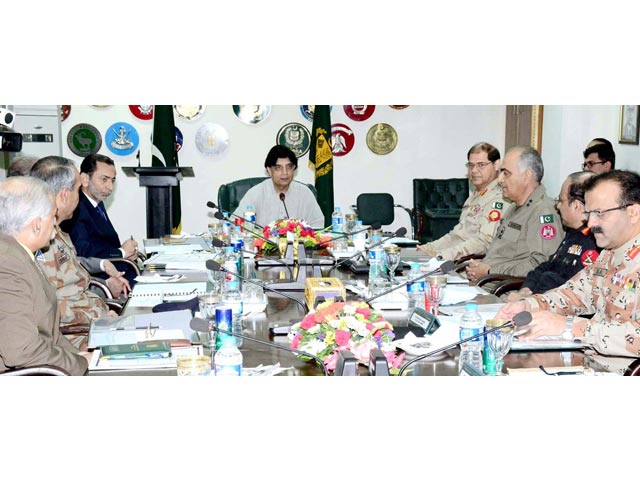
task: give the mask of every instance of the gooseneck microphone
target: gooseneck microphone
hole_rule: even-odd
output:
[[[419,281],[431,275],[440,274],[445,274],[454,269],[458,267],[457,266],[454,261],[448,261],[444,262],[437,268],[420,276],[408,281],[400,283],[397,285],[371,297],[362,300],[367,303],[373,300],[406,286],[411,285],[417,281]]]
[[[394,232],[391,236],[380,240],[380,241],[374,243],[368,247],[363,250],[359,250],[353,255],[349,257],[344,258],[339,261],[332,267],[331,266],[330,273],[334,269],[338,267],[348,261],[352,260],[362,254],[366,251],[378,246],[392,238],[404,236],[407,232],[407,229],[405,227],[401,227]]]
[[[223,271],[236,277],[242,280],[259,286],[266,290],[276,293],[297,303],[302,306],[305,312],[309,311],[308,310],[307,305],[302,302],[294,297],[286,294],[280,291],[263,284],[252,279],[238,274],[238,273],[230,271],[226,269],[217,262],[213,260],[206,260],[206,269],[214,271]]]
[[[457,346],[483,336],[487,334],[505,327],[513,326],[514,328],[523,326],[529,324],[532,319],[531,313],[527,311],[523,311],[518,313],[510,320],[503,324],[472,336],[468,337],[446,346],[416,357],[411,360],[404,365],[402,367],[398,373],[398,376],[402,376],[404,372],[409,366],[418,361],[435,355],[442,352],[449,350]]]
[[[285,194],[281,192],[279,195],[279,198],[283,204],[287,218],[290,218],[285,201]]]
[[[309,353],[274,343],[269,342],[250,336],[222,329],[219,328],[208,321],[197,317],[194,317],[190,322],[190,328],[195,331],[206,333],[212,330],[224,334],[226,334],[256,343],[308,357],[313,358],[322,368],[324,376],[328,376],[328,372],[324,363],[321,359],[314,355]]]
[[[368,227],[358,230],[353,231],[349,233],[345,233],[337,235],[329,239],[319,243],[312,247],[313,251],[314,250],[322,248],[327,244],[337,239],[346,237],[368,231],[369,230],[376,230],[381,228],[381,223],[375,223]]]
[[[278,247],[278,245],[272,241],[261,235],[248,229],[244,230],[246,231],[251,235],[261,239],[266,242]],[[220,220],[227,220],[224,216],[220,211],[217,211],[214,215],[214,217]],[[242,217],[237,217],[240,218]]]
[[[293,273],[290,266],[283,260],[279,258],[275,257],[269,257],[269,259],[277,262],[281,264],[287,268],[289,272],[289,277],[293,282]],[[229,244],[224,242],[218,238],[213,238],[211,241],[213,247],[226,247],[230,246]],[[254,252],[242,249],[238,249],[241,252],[247,253],[254,256]]]
[[[228,220],[220,212],[221,208],[211,201],[207,201],[207,207],[219,210],[214,215],[216,219],[224,220]],[[245,219],[242,217],[231,212],[227,212],[228,215],[241,219],[245,222],[253,225],[258,228],[262,231],[264,227],[252,221]],[[220,216],[217,215],[220,214]]]

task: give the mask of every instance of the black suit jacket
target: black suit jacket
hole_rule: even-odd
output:
[[[121,243],[117,233],[109,220],[105,220],[92,204],[84,193],[80,192],[78,206],[74,212],[73,217],[68,222],[64,222],[63,229],[69,233],[79,257],[118,258],[122,258]]]

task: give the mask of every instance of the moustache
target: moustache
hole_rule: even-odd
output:
[[[593,234],[602,234],[603,232],[602,228],[598,226],[591,228],[592,235]]]

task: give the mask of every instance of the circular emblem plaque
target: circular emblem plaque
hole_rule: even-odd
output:
[[[194,120],[201,116],[205,109],[205,105],[174,105],[174,110],[177,115],[181,118],[185,120]]]
[[[355,136],[352,130],[346,124],[332,124],[331,131],[332,129],[332,152],[334,157],[337,157],[347,155],[352,149],[355,143]]]
[[[60,107],[60,111],[61,121],[65,121],[68,117],[71,111],[71,105],[61,105]]]
[[[90,154],[97,153],[100,149],[102,145],[102,137],[99,132],[93,125],[82,123],[72,127],[67,136],[67,143],[71,151],[78,156],[85,157]]]
[[[123,122],[117,122],[110,126],[105,133],[105,142],[109,150],[115,154],[121,156],[125,156],[131,154],[139,146],[139,136],[135,128],[130,124]]]
[[[301,105],[300,108],[301,112],[305,119],[309,121],[313,122],[314,113],[315,107],[315,105]],[[330,106],[330,111],[332,111],[332,106]]]
[[[175,133],[176,143],[175,147],[176,149],[176,153],[180,151],[182,147],[184,142],[182,133],[178,127],[175,127]]]
[[[385,155],[393,151],[397,144],[398,138],[395,129],[386,123],[378,123],[370,128],[367,134],[366,139],[367,145],[372,152],[381,155]]]
[[[153,118],[153,112],[154,110],[153,105],[129,105],[129,109],[134,116],[142,120],[149,120]]]
[[[266,119],[270,113],[271,107],[270,105],[233,105],[233,110],[236,116],[243,122],[249,124],[256,124]]]
[[[229,141],[229,137],[227,131],[219,125],[212,123],[206,123],[200,127],[196,133],[195,142],[200,152],[206,155],[211,156],[222,154],[227,148]]]
[[[293,122],[285,125],[280,129],[277,135],[276,142],[277,144],[286,146],[291,149],[298,158],[303,156],[309,151],[310,145],[310,132],[304,125]]]
[[[371,117],[375,110],[375,105],[344,105],[343,108],[347,116],[351,119],[355,121],[362,121],[366,120]]]

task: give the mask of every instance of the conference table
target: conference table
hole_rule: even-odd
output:
[[[277,374],[287,376],[314,376],[323,375],[323,369],[312,361],[303,361],[291,352],[276,348],[272,345],[289,346],[289,341],[286,335],[271,335],[268,327],[276,325],[291,325],[301,320],[307,312],[300,304],[275,292],[265,290],[267,304],[264,312],[250,314],[243,319],[243,335],[267,342],[271,345],[253,342],[245,338],[241,349],[244,368],[278,364],[286,369]],[[593,362],[591,352],[579,350],[564,351],[556,350],[511,352],[504,358],[504,368],[524,371],[537,368],[542,365],[548,370],[586,367],[597,372],[601,368],[597,362]],[[413,363],[405,374],[409,376],[459,376],[458,361],[460,350],[456,347],[439,355]],[[328,265],[321,265],[322,276],[331,276],[340,278],[344,284],[366,281],[368,275],[356,274],[344,268],[332,268]],[[176,369],[162,369],[91,371],[89,375],[176,375]],[[281,278],[284,267],[277,265],[268,267],[255,266],[256,277],[261,279],[268,285],[277,278]],[[382,315],[395,327],[408,327],[409,310],[385,311]],[[424,261],[423,255],[414,248],[402,248],[402,262]],[[171,271],[171,273],[183,274],[190,281],[204,281],[208,278],[205,271]],[[499,299],[492,294],[478,294],[474,300],[481,304],[499,303]],[[123,315],[150,313],[151,307],[130,307],[125,305]],[[286,295],[294,297],[304,303],[304,291],[285,291]],[[369,375],[368,367],[360,366],[357,373],[362,376]],[[315,254],[311,258],[326,260],[326,256]],[[358,300],[354,294],[348,293],[347,300]],[[210,351],[206,348],[204,354],[210,355]],[[406,360],[411,360],[413,356],[407,355]],[[311,269],[307,269],[307,274],[311,275]]]

